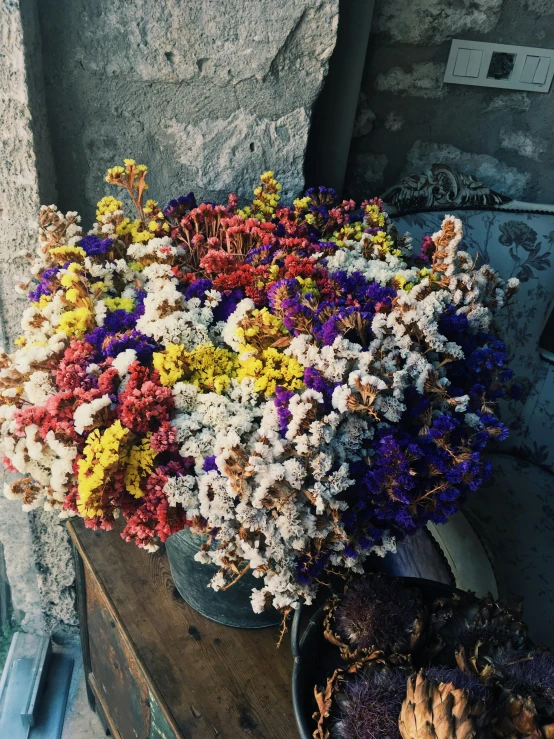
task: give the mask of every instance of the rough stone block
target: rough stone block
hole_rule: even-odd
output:
[[[79,210],[87,220],[91,217],[95,201],[103,194],[102,177],[106,168],[127,155],[151,166],[151,191],[161,202],[194,188],[199,197],[224,198],[230,188],[248,197],[262,170],[272,169],[280,176],[285,196],[295,195],[303,185],[302,171],[312,106],[321,87],[335,43],[338,20],[338,0],[295,0],[244,2],[240,0],[207,0],[201,3],[110,0],[53,0],[40,6],[43,36],[47,101],[49,109],[61,207]]]

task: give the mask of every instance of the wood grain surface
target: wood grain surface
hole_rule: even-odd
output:
[[[292,659],[287,637],[278,650],[279,629],[244,630],[221,626],[199,615],[184,602],[174,587],[166,555],[162,552],[151,555],[122,540],[117,530],[107,533],[87,530],[79,519],[69,523],[69,530],[84,561],[87,579],[93,577],[105,596],[107,609],[129,641],[133,655],[147,676],[148,689],[166,705],[184,739],[294,739],[298,736],[292,711],[291,696]],[[108,645],[104,654],[102,645],[91,640],[93,665],[101,662],[109,652]],[[105,697],[106,708],[110,710],[109,688]]]

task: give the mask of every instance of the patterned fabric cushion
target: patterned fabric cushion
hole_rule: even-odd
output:
[[[452,211],[463,222],[464,234],[463,248],[484,263],[490,263],[504,278],[517,277],[522,282],[518,297],[498,316],[497,321],[501,335],[508,347],[511,367],[523,389],[522,402],[504,403],[503,416],[511,431],[510,448],[528,452],[532,448],[543,457],[542,463],[554,464],[554,436],[551,443],[552,451],[539,448],[545,444],[534,437],[528,425],[537,404],[537,391],[544,391],[545,363],[539,353],[539,340],[554,299],[554,260],[552,254],[554,243],[554,214],[513,213],[498,211]],[[400,233],[409,232],[413,235],[416,252],[423,236],[437,232],[444,216],[442,212],[416,213],[392,219]],[[554,384],[545,390],[554,398]],[[550,428],[554,429],[554,416]]]
[[[473,496],[464,511],[490,553],[498,585],[500,597],[507,599],[524,598],[524,619],[529,626],[530,636],[538,643],[543,643],[554,649],[554,475],[532,464],[505,454],[489,455],[495,470],[489,483]]]

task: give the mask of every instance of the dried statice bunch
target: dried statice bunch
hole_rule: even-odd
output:
[[[107,179],[124,197],[108,195],[99,200],[95,220],[87,234],[75,212],[62,213],[54,205],[41,208],[39,243],[31,265],[21,334],[12,353],[0,356],[0,454],[5,468],[37,483],[7,486],[6,495],[20,498],[26,509],[43,505],[65,516],[80,515],[92,529],[110,529],[119,517],[124,538],[150,551],[186,526],[207,538],[196,559],[215,568],[211,588],[226,589],[249,570],[259,581],[250,598],[257,613],[270,604],[285,612],[313,599],[324,569],[361,573],[368,554],[394,550],[396,541],[430,522],[443,523],[490,474],[492,465],[482,455],[490,440],[503,440],[509,432],[498,416],[498,400],[514,393],[506,348],[494,329],[493,317],[517,291],[517,278],[505,283],[489,265],[478,265],[462,248],[462,223],[450,215],[417,254],[408,239],[398,239],[378,198],[362,202],[360,207],[324,188],[311,189],[290,204],[280,203],[280,186],[270,171],[262,175],[251,205],[242,208],[233,193],[223,204],[198,203],[190,192],[164,207],[147,197],[147,167],[129,159],[108,171]]]
[[[413,587],[406,587],[400,580],[377,574],[364,577],[348,588],[339,601],[334,612],[334,621],[337,634],[348,643],[351,649],[374,650],[382,650],[385,654],[396,653],[404,654],[413,652],[425,637],[426,613],[420,589]]]
[[[335,698],[340,717],[333,725],[331,731],[331,739],[400,739],[398,717],[406,692],[407,673],[401,669],[375,669],[369,665],[353,679],[340,682]]]

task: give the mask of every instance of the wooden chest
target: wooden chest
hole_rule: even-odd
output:
[[[199,615],[182,600],[173,585],[166,556],[162,551],[151,555],[122,540],[118,531],[96,533],[86,529],[79,519],[67,523],[75,547],[78,600],[83,650],[89,700],[109,732],[118,739],[294,739],[298,736],[292,712],[291,687],[292,659],[287,638],[277,650],[279,629],[241,630],[218,625]]]

